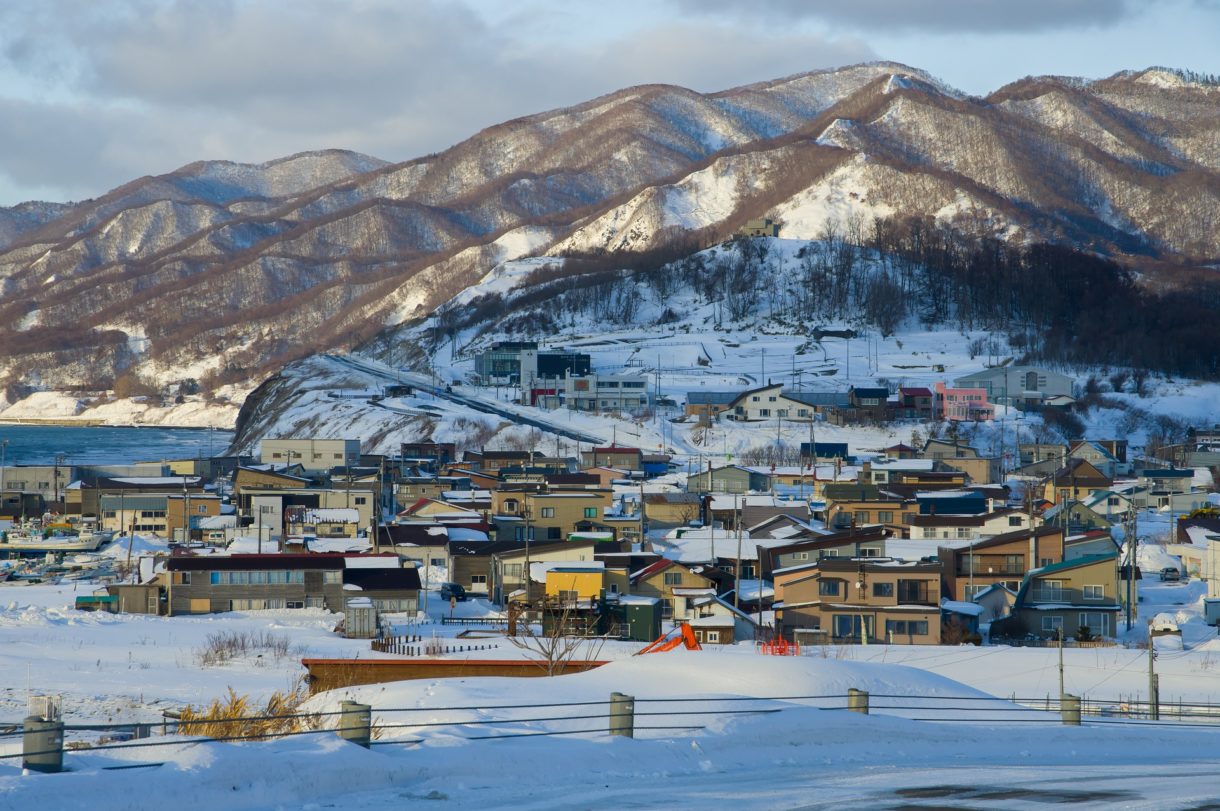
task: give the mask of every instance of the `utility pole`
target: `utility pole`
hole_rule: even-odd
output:
[[[734,608],[739,609],[741,582],[741,553],[742,543],[740,495],[735,495],[737,548],[734,576]]]
[[[708,483],[709,487],[708,506],[708,518],[710,530],[711,563],[714,567],[716,563],[715,546],[714,494],[714,474],[712,466],[712,461],[709,457],[708,466]]]
[[[1061,626],[1057,629],[1058,645],[1058,659],[1059,685],[1060,689],[1059,694],[1061,703],[1065,694],[1064,671],[1063,649],[1064,641],[1064,634],[1063,627]]]
[[[1126,628],[1129,632],[1133,627],[1135,616],[1135,589],[1134,585],[1138,543],[1137,530],[1137,516],[1133,501],[1129,501],[1127,516],[1125,522],[1125,531],[1127,551],[1126,580]]]
[[[1152,626],[1151,620],[1148,624],[1148,668],[1149,690],[1149,720],[1159,720],[1159,679],[1154,670],[1154,663],[1156,655],[1151,632]]]

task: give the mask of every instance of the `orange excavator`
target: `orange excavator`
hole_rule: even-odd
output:
[[[702,648],[689,624],[683,623],[666,633],[635,654],[636,655],[669,651],[683,644],[687,650],[701,650]]]

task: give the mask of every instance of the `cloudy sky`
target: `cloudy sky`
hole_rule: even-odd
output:
[[[925,70],[962,90],[981,95],[1026,75],[1051,73],[1097,77],[1158,64],[1220,75],[1220,0],[595,0],[1,0],[0,5],[0,206],[30,199],[73,200],[92,197],[140,175],[163,173],[200,158],[258,162],[305,150],[336,147],[398,161],[443,149],[484,127],[514,117],[574,103],[632,84],[664,81],[707,92],[821,68],[879,59],[899,61]]]

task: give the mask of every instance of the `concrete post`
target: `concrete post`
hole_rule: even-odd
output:
[[[365,748],[369,748],[371,739],[371,706],[352,701],[342,701],[341,706],[341,712],[338,733],[339,737],[359,745]]]
[[[633,738],[634,728],[634,697],[614,691],[610,696],[609,709],[609,735],[618,736]]]
[[[1159,674],[1153,674],[1151,678],[1150,715],[1150,720],[1160,720],[1159,701]]]
[[[1081,723],[1081,700],[1079,696],[1071,695],[1066,693],[1061,695],[1060,704],[1062,723],[1068,725],[1079,726]]]
[[[62,721],[56,720],[49,721],[35,715],[25,717],[23,724],[24,731],[23,740],[23,769],[44,773],[57,773],[63,770],[63,737],[64,729]]]
[[[869,712],[869,692],[853,688],[849,688],[848,693],[847,710],[867,715]]]

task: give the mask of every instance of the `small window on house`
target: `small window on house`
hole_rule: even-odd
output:
[[[1062,617],[1056,616],[1043,616],[1041,624],[1043,633],[1057,633],[1062,631],[1063,623]]]
[[[792,554],[792,558],[795,562],[797,560],[801,561],[808,560],[809,556],[809,553],[805,551],[795,552]]]
[[[1083,596],[1085,600],[1100,600],[1104,599],[1104,585],[1085,585],[1083,588]]]
[[[341,575],[343,574],[339,571],[323,571],[323,584],[337,584],[341,582]]]
[[[540,513],[542,518],[553,518],[555,514],[555,507],[542,507]]]
[[[367,497],[358,496],[353,499],[357,505],[365,505],[367,502]]]
[[[487,575],[471,575],[471,585],[481,585],[485,586],[487,582]]]
[[[706,633],[706,638],[709,643],[719,643],[719,631],[709,630]]]
[[[840,580],[829,579],[819,581],[819,595],[824,596],[838,596],[840,593]]]
[[[1018,527],[1022,525],[1022,521],[1020,516],[1009,516],[1008,521],[1008,526],[1013,527]]]
[[[594,507],[586,507],[583,512],[584,518],[589,519],[598,518],[598,508]]]
[[[681,572],[668,572],[664,574],[664,585],[680,585],[682,582],[682,576]]]
[[[888,598],[893,596],[893,583],[885,582],[876,582],[872,584],[873,597],[879,597]]]
[[[861,547],[859,557],[881,557],[881,552],[880,548],[870,547]]]

